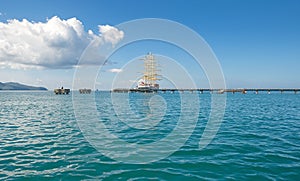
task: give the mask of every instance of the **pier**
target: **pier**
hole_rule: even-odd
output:
[[[265,92],[269,94],[272,92],[278,92],[282,93],[287,92],[292,92],[295,94],[297,94],[300,90],[300,89],[296,88],[295,89],[291,88],[287,88],[283,89],[279,88],[270,88],[272,89],[264,88],[255,88],[235,89],[200,89],[177,89],[173,88],[167,89],[157,89],[149,90],[133,89],[117,88],[119,89],[115,89],[111,90],[111,92],[120,93],[142,92],[143,93],[155,93],[159,92],[161,93],[172,92],[170,93],[179,92],[183,93],[186,92],[192,92],[190,93],[198,92],[201,94],[205,92],[221,94],[226,93],[230,93],[234,94],[237,93],[246,94],[250,92],[252,92],[256,94],[258,94],[262,92]]]
[[[158,72],[161,70],[156,67],[159,65],[154,55],[150,51],[145,57],[140,60],[144,60],[144,69],[142,78],[137,82],[137,86],[134,88],[118,88],[110,90],[110,92],[121,93],[139,93],[137,92],[144,93],[165,93],[169,92],[171,93],[178,92],[182,93],[186,92],[203,94],[205,92],[220,94],[229,93],[235,94],[236,93],[246,94],[251,92],[257,94],[264,92],[271,95],[271,92],[280,92],[281,94],[285,92],[292,92],[296,95],[300,90],[300,88],[238,88],[226,89],[218,88],[220,89],[214,88],[215,89],[207,88],[190,88],[192,89],[186,88],[161,88],[157,82],[157,81],[162,80],[161,76]]]

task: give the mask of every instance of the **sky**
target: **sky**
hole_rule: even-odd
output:
[[[136,0],[122,1],[111,0],[61,1],[55,0],[47,1],[29,0],[25,1],[9,0],[0,0],[0,82],[18,82],[30,85],[46,86],[49,90],[59,87],[72,87],[74,82],[81,79],[82,83],[73,88],[79,88],[91,85],[84,84],[84,79],[95,79],[95,89],[109,89],[113,87],[134,86],[141,73],[142,65],[141,61],[137,61],[150,51],[157,56],[164,79],[160,81],[161,87],[166,88],[171,85],[168,77],[177,82],[177,86],[186,88],[190,86],[182,77],[184,77],[177,68],[182,67],[192,78],[197,87],[209,87],[209,82],[203,70],[192,61],[193,57],[179,47],[163,42],[150,40],[137,42],[124,46],[111,56],[105,64],[100,67],[105,62],[97,49],[113,48],[129,36],[127,31],[118,28],[120,24],[137,19],[150,18],[166,19],[180,23],[200,35],[209,46],[220,63],[226,83],[226,87],[231,88],[300,88],[299,72],[300,62],[300,2],[296,0],[204,0],[181,1],[177,0],[156,0],[146,1]],[[82,66],[91,67],[98,70],[97,77],[89,77],[89,75],[74,76],[77,68]],[[77,65],[82,54],[92,42],[95,54],[89,54],[89,59],[81,65]],[[169,68],[170,64],[174,65],[174,71]],[[116,86],[111,84],[116,80],[121,80],[115,82]],[[86,70],[86,75],[91,71]]]

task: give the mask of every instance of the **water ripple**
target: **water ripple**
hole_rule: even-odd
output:
[[[149,180],[245,180],[300,180],[300,174],[300,95],[289,94],[255,95],[250,94],[244,95],[238,94],[228,95],[227,105],[224,120],[218,133],[212,143],[202,150],[198,150],[198,143],[208,119],[210,108],[210,94],[200,94],[200,111],[197,126],[192,135],[183,147],[165,159],[149,164],[140,165],[119,163],[102,155],[85,140],[77,125],[74,114],[70,95],[57,96],[50,92],[0,92],[0,179],[7,180],[47,179],[52,180]],[[166,94],[162,95],[166,102],[163,120],[154,125],[154,129],[140,129],[134,128],[115,119],[118,115],[114,111],[112,105],[105,101],[109,96],[108,92],[96,96],[98,110],[102,113],[102,120],[114,134],[127,141],[141,144],[145,144],[159,140],[169,134],[176,126],[180,112],[180,106],[177,94]],[[134,121],[138,121],[146,115],[145,111],[150,108],[146,104],[138,109],[134,109],[138,103],[143,103],[143,96],[133,94],[129,99],[132,112],[122,116],[133,117]],[[156,118],[161,118],[162,114],[158,114]],[[154,108],[159,110],[159,106]],[[183,137],[186,133],[181,133]]]

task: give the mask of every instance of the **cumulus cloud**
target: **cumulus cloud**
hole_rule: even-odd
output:
[[[13,20],[8,20],[6,23],[0,22],[0,67],[21,68],[71,68],[77,65],[80,56],[83,51],[94,39],[100,42],[96,46],[101,46],[104,44],[110,44],[114,46],[117,43],[124,37],[124,33],[116,28],[108,25],[98,25],[99,31],[96,35],[91,30],[85,31],[82,22],[75,18],[64,20],[56,16],[55,16],[44,22],[30,22],[25,19],[21,21],[15,19]],[[94,58],[92,53],[90,58],[98,62],[101,57],[96,53]]]
[[[105,41],[105,42],[109,42],[113,44],[113,45],[117,43],[124,37],[124,33],[123,32],[118,30],[117,28],[107,25],[101,25],[97,26],[99,27],[99,32],[102,34]]]
[[[109,69],[108,72],[115,73],[116,73],[122,72],[122,69],[118,69],[114,68],[113,69]]]

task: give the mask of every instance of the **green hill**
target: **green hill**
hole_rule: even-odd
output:
[[[4,83],[0,82],[0,90],[46,90],[48,89],[44,87],[40,87],[30,86],[14,82],[10,82]]]

